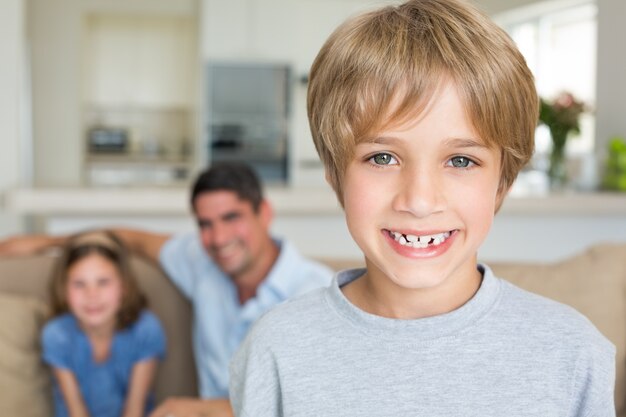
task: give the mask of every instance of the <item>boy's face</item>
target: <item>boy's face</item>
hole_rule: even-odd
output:
[[[408,295],[407,289],[424,292],[442,289],[452,293],[477,276],[476,261],[477,249],[485,238],[492,223],[498,198],[498,188],[500,176],[500,154],[498,150],[487,148],[477,135],[466,115],[464,107],[453,84],[448,82],[433,99],[426,111],[417,121],[378,133],[369,141],[356,145],[354,157],[347,167],[343,181],[345,211],[349,230],[356,242],[365,254],[368,270],[366,278],[379,293]]]

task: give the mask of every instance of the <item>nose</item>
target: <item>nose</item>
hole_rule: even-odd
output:
[[[86,298],[91,299],[97,298],[99,294],[99,290],[98,290],[97,286],[93,285],[88,285],[90,286],[85,287],[85,292]]]
[[[392,206],[395,211],[408,213],[421,219],[438,212],[442,212],[445,208],[445,200],[444,195],[443,182],[435,169],[424,168],[404,169],[398,180],[398,184]]]
[[[214,224],[210,230],[204,231],[204,239],[207,245],[208,246],[212,246],[219,247],[225,244],[229,241],[230,237],[230,233],[227,226],[223,224]]]

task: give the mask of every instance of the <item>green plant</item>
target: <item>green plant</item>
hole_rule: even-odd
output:
[[[608,157],[606,163],[605,172],[602,184],[604,189],[626,191],[626,139],[623,137],[617,136],[612,138],[611,138],[608,144]]]
[[[541,101],[539,121],[549,128],[551,133],[555,133],[560,139],[565,138],[566,140],[568,134],[572,132],[576,133],[580,133],[579,117],[586,109],[583,102],[578,100],[570,92],[562,92],[552,101],[548,101],[542,98]],[[554,146],[563,147],[566,143],[564,142],[554,143]]]

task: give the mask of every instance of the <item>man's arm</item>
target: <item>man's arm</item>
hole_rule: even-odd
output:
[[[171,236],[170,235],[144,231],[135,229],[121,229],[111,229],[110,231],[116,235],[131,251],[141,255],[159,265],[160,250]]]
[[[144,231],[133,229],[117,228],[115,229],[107,229],[116,235],[130,250],[139,254],[158,264],[159,260],[160,251],[165,242],[170,238],[170,235]],[[10,237],[4,240],[0,241],[0,256],[14,256],[29,255],[41,252],[52,247],[63,245],[71,235],[62,235],[54,236],[41,234],[39,235],[19,235]]]
[[[228,399],[202,399],[186,397],[173,397],[167,399],[156,408],[148,417],[166,417],[170,416],[175,417],[191,416],[214,417],[233,417],[234,415],[230,403]]]
[[[52,247],[63,245],[68,236],[33,235],[15,235],[0,241],[0,256],[20,256],[36,254]]]

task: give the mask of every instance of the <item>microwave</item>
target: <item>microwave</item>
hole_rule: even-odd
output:
[[[128,139],[128,132],[125,128],[103,127],[93,127],[88,132],[88,147],[90,152],[97,153],[117,153],[126,152],[129,146]]]

